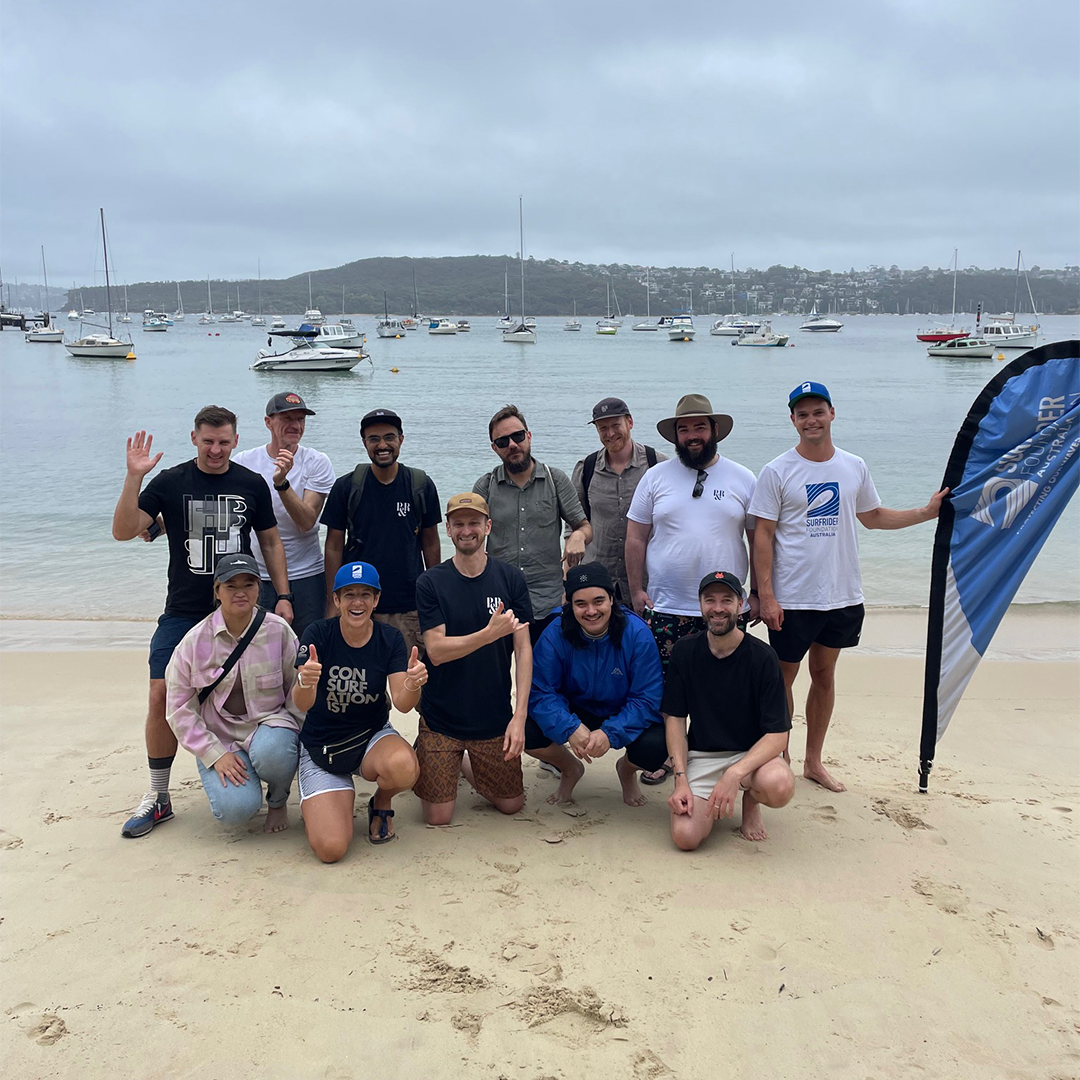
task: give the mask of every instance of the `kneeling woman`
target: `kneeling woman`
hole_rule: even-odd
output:
[[[642,619],[614,601],[614,587],[606,569],[600,562],[576,566],[567,573],[563,611],[543,632],[533,651],[533,678],[524,746],[528,754],[561,770],[559,789],[548,798],[548,803],[567,803],[584,772],[582,761],[588,763],[614,749],[627,748],[616,765],[625,804],[640,807],[647,801],[638,784],[637,772],[659,770],[667,756],[664,727],[659,709],[663,687],[660,659],[652,633]],[[568,742],[575,758],[563,745]]]
[[[266,783],[267,816],[263,831],[278,832],[288,828],[286,803],[297,767],[301,711],[292,705],[289,696],[295,680],[296,637],[284,619],[256,608],[260,584],[259,568],[250,554],[232,554],[219,559],[214,574],[215,611],[189,630],[174,651],[166,670],[166,719],[180,744],[197,757],[199,772],[215,818],[227,825],[239,825],[253,817],[262,806],[262,782]],[[228,663],[251,631],[255,630],[236,659]]]
[[[333,603],[339,617],[313,622],[304,633],[298,660],[298,678],[293,690],[293,705],[307,714],[301,734],[299,777],[301,810],[311,848],[324,863],[341,860],[353,838],[354,774],[378,785],[368,805],[368,838],[373,845],[393,841],[391,799],[400,792],[411,788],[420,774],[414,751],[389,723],[390,702],[403,713],[415,707],[428,674],[418,657],[415,647],[407,658],[404,639],[399,630],[372,620],[382,588],[377,570],[368,563],[356,562],[342,566],[334,579]]]

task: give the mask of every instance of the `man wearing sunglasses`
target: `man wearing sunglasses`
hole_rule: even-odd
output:
[[[441,562],[439,528],[441,517],[438,493],[431,479],[420,469],[398,465],[404,439],[401,418],[390,409],[374,409],[361,419],[360,432],[370,463],[363,463],[336,480],[328,497],[321,521],[327,528],[324,557],[326,581],[329,586],[342,564],[361,560],[377,567],[382,587],[376,620],[400,630],[408,648],[424,649],[416,609],[416,580],[425,569]],[[327,595],[327,614],[334,616],[332,597]]]
[[[704,629],[696,588],[702,576],[717,566],[727,567],[744,581],[750,569],[747,543],[753,544],[747,514],[755,486],[755,475],[747,468],[717,454],[717,444],[732,431],[733,417],[714,412],[708,398],[692,393],[681,398],[673,415],[656,423],[658,433],[676,447],[677,459],[661,462],[645,473],[637,487],[627,516],[626,562],[633,609],[645,617],[657,641],[665,673],[675,641]],[[758,619],[757,588],[752,588],[748,604],[743,607],[743,618]]]
[[[492,525],[487,547],[490,555],[520,569],[527,582],[533,614],[529,633],[533,644],[561,606],[563,594],[563,560],[570,568],[580,563],[593,534],[571,482],[564,472],[536,461],[531,455],[531,435],[524,417],[515,405],[507,405],[496,413],[488,424],[492,448],[503,463],[478,479],[473,488],[489,505]],[[563,521],[572,530],[562,547]]]

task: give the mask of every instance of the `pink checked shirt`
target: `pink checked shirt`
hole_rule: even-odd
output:
[[[297,711],[291,702],[291,690],[296,677],[297,638],[287,623],[277,615],[268,612],[261,627],[229,674],[221,681],[201,707],[198,700],[198,690],[211,684],[221,671],[238,640],[228,631],[219,608],[191,629],[175,649],[166,670],[166,719],[180,743],[209,769],[225,753],[247,748],[259,724],[299,731],[305,714]],[[247,712],[243,718],[224,711],[223,706],[240,678]]]

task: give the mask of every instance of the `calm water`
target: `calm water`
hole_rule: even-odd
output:
[[[0,521],[0,617],[45,620],[105,620],[98,628],[49,626],[49,640],[57,645],[129,639],[108,624],[157,617],[163,605],[167,551],[164,542],[119,544],[110,537],[112,511],[124,477],[125,437],[141,427],[151,432],[167,466],[191,457],[190,420],[205,403],[223,404],[238,413],[241,449],[264,443],[263,408],[272,393],[295,388],[319,415],[309,418],[305,442],[328,453],[340,475],[363,458],[357,422],[373,406],[393,407],[404,419],[403,461],[426,468],[444,500],[498,463],[487,442],[486,421],[503,404],[514,401],[529,419],[536,458],[569,472],[577,459],[599,446],[587,422],[593,402],[619,394],[634,410],[637,437],[663,447],[654,426],[686,392],[704,393],[736,422],[722,452],[755,471],[794,442],[785,399],[792,385],[809,378],[827,383],[835,397],[835,442],[867,459],[885,505],[904,508],[923,504],[939,484],[958,427],[978,392],[1000,367],[998,362],[930,359],[914,337],[920,322],[916,316],[853,317],[839,334],[799,334],[797,320],[774,319],[774,329],[792,333],[793,348],[767,350],[736,348],[707,332],[711,319],[697,318],[698,338],[690,344],[672,343],[659,333],[632,333],[629,319],[615,337],[596,336],[588,318],[581,333],[565,333],[560,319],[541,319],[536,346],[503,344],[490,317],[476,317],[472,333],[444,337],[414,332],[401,340],[379,340],[371,317],[354,320],[368,335],[372,360],[347,373],[282,375],[248,370],[266,332],[241,323],[202,327],[191,317],[162,335],[131,325],[137,361],[74,360],[60,345],[28,344],[18,332],[0,333],[0,462],[7,492]],[[893,533],[860,531],[867,602],[876,605],[926,605],[933,524]],[[1071,505],[1017,595],[1023,603],[1080,601],[1080,504]],[[1080,336],[1080,319],[1048,316],[1041,321],[1047,341]],[[3,638],[27,633],[27,624],[8,623]]]

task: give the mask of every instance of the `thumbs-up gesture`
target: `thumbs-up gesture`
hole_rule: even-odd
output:
[[[514,614],[513,609],[504,609],[504,604],[500,599],[489,620],[488,629],[492,641],[498,640],[513,633],[520,628],[529,624],[520,622]]]
[[[313,689],[317,686],[322,670],[322,666],[318,659],[316,648],[313,644],[308,647],[308,657],[306,661],[298,670],[298,685],[305,690]]]
[[[427,668],[418,658],[418,649],[415,645],[411,651],[406,672],[407,688],[417,690],[425,684],[428,678]]]

